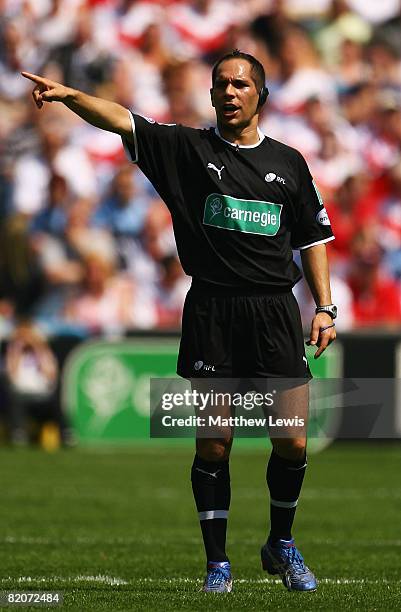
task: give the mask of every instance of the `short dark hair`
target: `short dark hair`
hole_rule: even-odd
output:
[[[260,91],[265,85],[265,79],[266,81],[265,72],[263,66],[255,57],[250,54],[243,52],[238,49],[235,49],[221,57],[214,65],[212,71],[212,86],[214,87],[215,82],[217,74],[217,69],[224,61],[232,59],[242,59],[247,61],[251,65],[251,69],[252,77],[254,81],[258,91]]]

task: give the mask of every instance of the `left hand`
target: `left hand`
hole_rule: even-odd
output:
[[[322,354],[329,344],[331,344],[336,338],[336,331],[334,326],[322,331],[322,329],[334,323],[330,315],[324,312],[316,314],[312,321],[310,335],[310,340],[305,344],[319,347],[314,356],[315,360]]]

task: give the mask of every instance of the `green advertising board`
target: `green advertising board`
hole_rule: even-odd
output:
[[[144,340],[125,339],[121,341],[96,341],[83,343],[71,353],[64,371],[62,394],[64,407],[70,416],[79,441],[83,443],[102,442],[128,442],[134,440],[149,438],[149,381],[151,377],[164,377],[171,378],[176,376],[176,363],[179,339],[164,338],[157,340],[149,338]]]
[[[175,378],[179,338],[161,337],[146,337],[109,341],[104,340],[84,342],[71,353],[63,373],[62,384],[63,405],[70,417],[80,443],[125,443],[149,439],[149,406],[150,378]],[[317,361],[313,359],[314,349],[307,348],[307,356],[314,378],[336,378],[341,376],[341,345],[332,345]],[[327,403],[327,411],[322,409],[322,401],[319,399],[319,410],[314,410],[313,385],[311,391],[311,410],[310,429],[313,436],[318,429],[324,425],[323,421],[332,418],[328,399],[323,400]],[[320,449],[326,442],[316,437],[316,441],[311,443]],[[258,439],[253,439],[252,444],[258,443]]]
[[[317,348],[306,346],[306,354],[313,377],[309,387],[310,399],[309,405],[308,446],[309,452],[317,452],[322,450],[330,444],[341,423],[342,414],[338,409],[333,411],[333,406],[340,407],[342,403],[342,385],[341,381],[343,360],[341,343],[337,341],[331,346],[317,359],[313,359]],[[325,379],[324,387],[319,383],[320,379]],[[321,432],[333,432],[327,435]]]

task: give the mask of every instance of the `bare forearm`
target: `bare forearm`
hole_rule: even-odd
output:
[[[329,269],[326,248],[325,244],[316,245],[316,246],[301,250],[301,258],[305,277],[309,286],[314,299],[317,306],[332,304],[329,276]]]
[[[122,106],[114,102],[109,101],[86,94],[78,90],[68,88],[68,92],[66,96],[62,101],[66,106],[83,119],[96,127],[109,131],[117,133],[127,138],[131,137],[131,125],[128,110]]]

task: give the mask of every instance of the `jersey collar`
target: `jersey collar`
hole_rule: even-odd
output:
[[[222,137],[217,126],[214,129],[215,134],[222,140],[227,143],[236,148],[247,149],[255,148],[259,146],[262,142],[264,140],[265,136],[258,126],[257,130],[259,138],[259,142],[249,145],[241,145],[234,143],[231,142],[227,140]]]

